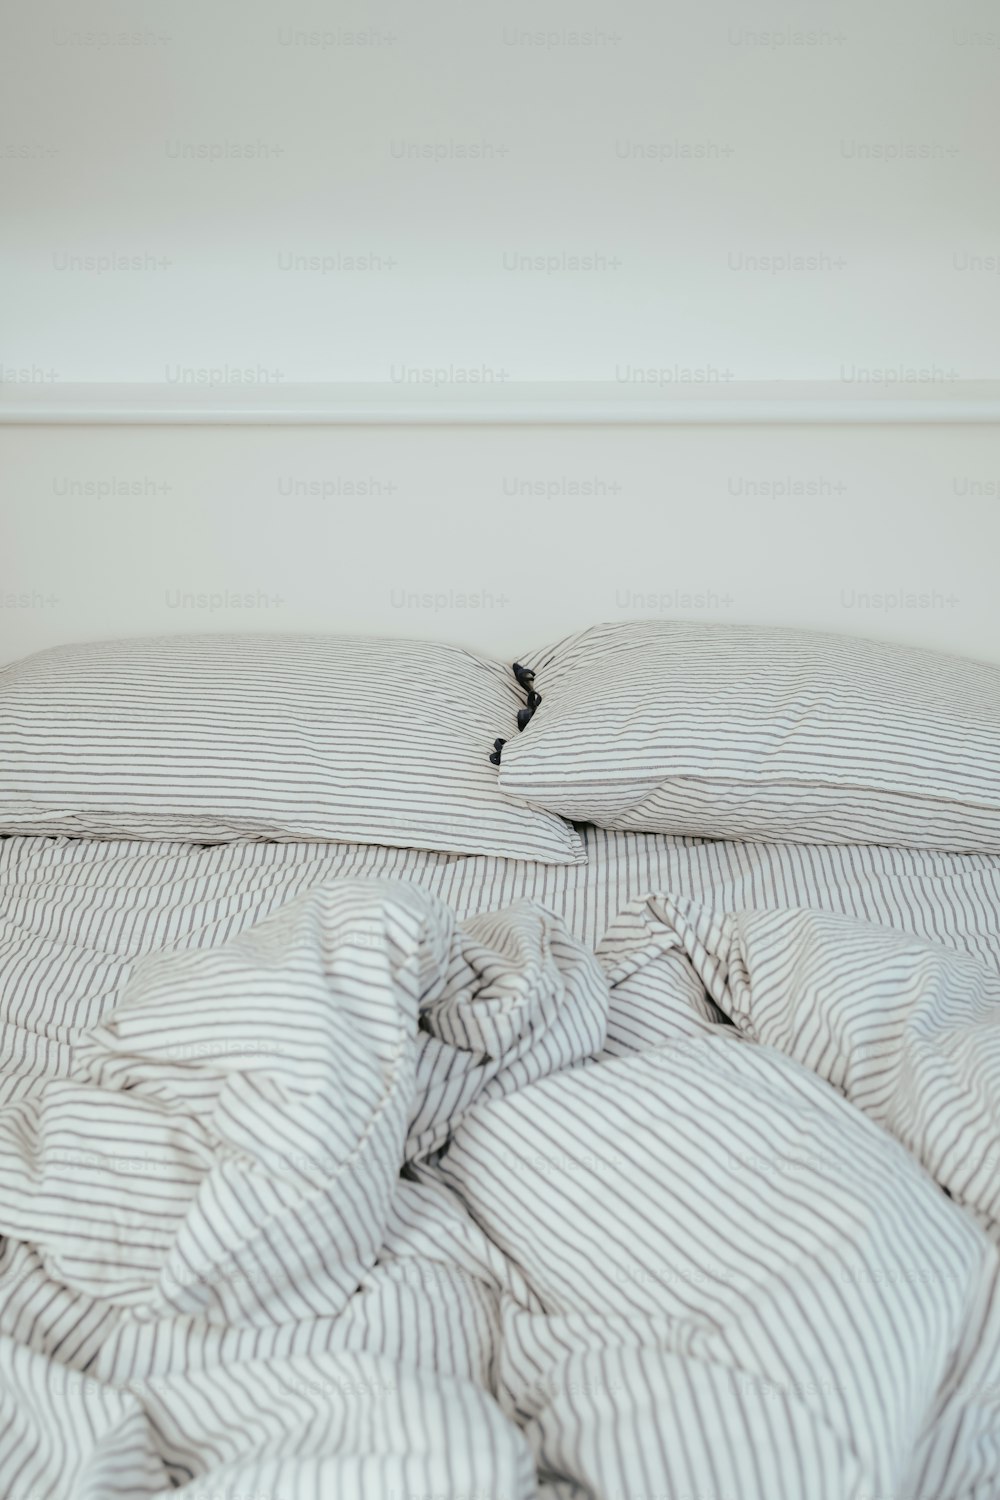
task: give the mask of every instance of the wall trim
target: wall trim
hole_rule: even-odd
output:
[[[597,382],[409,385],[384,383],[215,385],[67,383],[42,379],[0,383],[0,424],[9,425],[245,425],[434,425],[475,424],[546,425],[801,424],[1000,423],[1000,380],[870,384],[839,381],[727,382],[659,385]]]

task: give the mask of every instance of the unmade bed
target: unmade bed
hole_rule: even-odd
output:
[[[515,678],[528,712],[512,775],[536,778],[531,795],[482,818],[493,784],[457,779],[431,824],[443,759],[402,815],[371,790],[380,759],[356,795],[338,775],[327,811],[364,839],[282,835],[255,790],[193,827],[210,756],[185,740],[197,785],[170,805],[188,837],[141,835],[168,812],[163,789],[133,772],[119,805],[100,788],[109,750],[85,762],[96,709],[64,715],[56,765],[44,717],[11,710],[0,786],[0,1262],[0,1489],[9,1497],[404,1497],[576,1500],[642,1496],[803,1500],[884,1495],[971,1500],[1000,1495],[1000,854],[982,790],[960,807],[919,756],[927,805],[914,814],[909,761],[889,788],[883,754],[870,795],[842,791],[844,839],[703,837],[704,774],[682,798],[691,833],[561,822],[589,783],[553,795],[550,765],[529,766],[535,711],[561,666],[550,650]],[[636,708],[612,719],[614,755],[633,780],[597,771],[595,815],[612,824],[674,808]],[[765,797],[720,788],[711,816],[779,819],[772,756]],[[872,842],[871,824],[914,817],[910,843]],[[388,818],[407,817],[412,848],[385,838]],[[539,858],[495,852],[536,838]],[[798,727],[815,717],[815,669]],[[574,700],[554,692],[552,727]]]

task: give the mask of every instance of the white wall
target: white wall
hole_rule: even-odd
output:
[[[1000,433],[996,427],[385,428],[37,427],[0,430],[0,457],[7,495],[0,572],[0,658],[9,659],[58,641],[161,631],[243,629],[365,631],[456,640],[509,656],[600,619],[648,613],[802,625],[907,641],[1000,661]]]
[[[761,2],[482,5],[464,0],[295,0],[37,1],[5,10],[0,171],[0,377],[9,382],[170,381],[220,366],[268,381],[398,380],[403,370],[443,365],[501,380],[622,380],[650,366],[663,380],[913,378],[940,382],[998,376],[1000,359],[1000,22],[994,0],[779,0]],[[10,429],[0,432],[0,658],[73,637],[198,628],[364,629],[448,637],[507,652],[629,609],[626,594],[649,594],[660,611],[808,624],[896,637],[1000,659],[998,436],[991,428],[263,429]],[[257,593],[278,602],[238,609],[172,605],[179,595]],[[778,499],[745,490],[791,478],[807,491]],[[512,256],[556,257],[556,270],[508,269]],[[445,608],[398,605],[400,595],[445,594]],[[861,607],[856,596],[902,593],[909,604]],[[558,492],[508,495],[505,475]],[[770,256],[813,257],[801,267],[759,268]],[[450,595],[482,592],[493,605],[464,609]],[[348,494],[344,487],[372,478],[376,494]],[[320,492],[282,494],[289,477]],[[115,480],[137,493],[101,494]]]
[[[1000,20],[994,0],[714,0],[707,5],[641,0],[493,4],[454,0],[290,0],[91,0],[35,0],[5,7],[0,185],[4,206],[1,365],[65,380],[152,380],[223,365],[271,380],[388,380],[406,368],[447,365],[513,379],[628,379],[639,368],[737,378],[855,378],[917,369],[943,381],[1000,374],[1000,195],[995,188],[1000,119]],[[813,257],[813,269],[747,269],[771,256]],[[504,269],[518,256],[556,258],[555,271]],[[134,259],[140,269],[96,270],[107,256]],[[596,257],[596,269],[562,269],[562,257]],[[372,256],[374,269],[343,269],[356,256]],[[281,269],[302,259],[342,269]]]

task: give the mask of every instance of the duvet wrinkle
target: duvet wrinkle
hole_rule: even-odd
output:
[[[128,1495],[288,1493],[483,1495],[529,1500],[540,1484],[561,1495],[724,1494],[738,1485],[739,1500],[911,1493],[920,1500],[969,1500],[985,1474],[1000,1472],[1000,1183],[986,1165],[1000,1158],[1000,974],[970,956],[846,917],[806,909],[714,912],[685,895],[651,893],[627,905],[592,952],[546,907],[525,900],[463,922],[439,899],[401,881],[352,879],[315,883],[228,941],[204,949],[191,937],[137,959],[110,1008],[76,1033],[63,1071],[33,1076],[30,1097],[0,1104],[0,1403],[11,1419],[0,1444],[0,1479],[18,1472],[40,1500]]]

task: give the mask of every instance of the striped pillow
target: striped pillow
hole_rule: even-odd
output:
[[[102,642],[47,650],[0,670],[0,833],[222,841],[256,839],[344,841],[569,864],[586,861],[580,837],[557,816],[516,805],[500,794],[481,744],[512,732],[521,698],[504,666],[454,646],[415,641],[319,636],[202,635]]]
[[[1000,852],[1000,667],[866,639],[783,630],[661,620],[599,625],[522,659],[542,700],[523,732],[504,746],[498,783],[509,795],[568,818],[612,828],[741,840],[898,845],[961,852]]]

